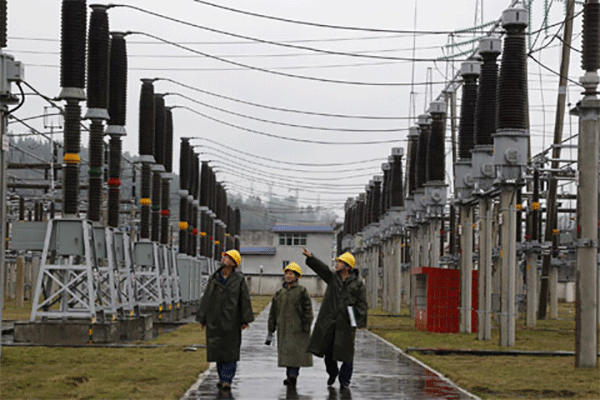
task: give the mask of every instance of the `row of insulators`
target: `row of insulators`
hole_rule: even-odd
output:
[[[402,207],[404,203],[402,169],[402,153],[398,149],[394,149],[391,156],[388,159],[388,163],[382,164],[383,176],[377,176],[367,185],[365,193],[363,193],[355,199],[351,199],[346,205],[344,230],[344,234],[354,235],[359,232],[371,223],[376,222],[389,210],[398,207]]]
[[[239,238],[241,222],[241,215],[239,209],[235,209],[228,204],[227,193],[224,187],[216,178],[216,174],[207,160],[200,162],[199,155],[195,153],[187,138],[183,138],[181,142],[180,173],[180,188],[181,192],[180,209],[180,253],[196,256],[198,249],[201,256],[219,259],[222,251],[240,247]],[[196,226],[199,222],[200,226]]]

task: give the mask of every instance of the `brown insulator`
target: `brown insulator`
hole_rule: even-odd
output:
[[[586,2],[584,5],[583,28],[582,57],[582,69],[586,71],[595,71],[600,69],[600,3],[596,2]]]
[[[152,227],[151,240],[157,242],[159,241],[160,237],[160,220],[161,198],[161,173],[158,171],[153,171],[152,186],[152,203],[151,207],[152,223]]]
[[[85,0],[63,0],[61,14],[61,87],[85,89],[86,63],[86,41],[87,19],[87,9]]]
[[[526,131],[528,127],[527,120],[527,63],[525,30],[526,24],[506,25],[507,34],[504,39],[504,43],[498,87],[497,130],[519,130]]]
[[[161,209],[160,213],[161,217],[161,227],[160,244],[169,244],[169,223],[170,209],[169,211],[170,203],[170,198],[169,200],[170,192],[170,184],[169,179],[163,178],[162,180]]]
[[[141,184],[141,197],[143,202],[141,206],[140,225],[140,235],[141,239],[150,239],[150,204],[145,204],[146,200],[150,200],[151,180],[151,166],[147,163],[142,163]]]
[[[475,140],[474,136],[475,116],[475,109],[477,98],[477,80],[479,76],[479,72],[477,69],[477,73],[471,72],[463,72],[462,75],[463,79],[462,96],[460,115],[460,121],[458,137],[458,158],[462,160],[468,160],[472,158],[471,150],[473,149]]]
[[[415,189],[423,187],[427,179],[427,162],[428,145],[431,128],[431,124],[424,124],[420,126],[420,132],[417,147],[417,155],[415,169]]]
[[[431,131],[429,136],[426,160],[426,182],[431,181],[444,181],[445,179],[444,145],[445,129],[445,114],[432,113]]]
[[[64,117],[65,122],[64,135],[65,160],[66,164],[63,170],[63,210],[64,214],[76,215],[78,211],[79,182],[80,142],[80,131],[81,109],[77,100],[67,100]]]
[[[479,53],[483,60],[481,67],[475,110],[475,116],[474,133],[475,145],[482,146],[493,146],[493,139],[492,135],[496,133],[497,109],[498,66],[496,60],[500,53],[500,40],[495,38],[484,38],[480,43],[480,49]]]
[[[164,163],[165,171],[171,173],[173,169],[172,170],[173,152],[173,119],[172,112],[171,108],[165,108],[165,142]]]
[[[156,164],[164,166],[165,142],[165,104],[163,94],[154,94],[154,119],[155,123],[154,138],[154,148],[153,152],[155,161]]]
[[[419,135],[418,131],[416,127],[410,127],[410,133],[408,137],[408,146],[407,150],[408,158],[407,178],[408,184],[407,196],[412,195],[417,186],[416,183],[416,169],[418,154],[418,149]]]
[[[109,104],[108,109],[110,118],[109,125],[121,126],[125,126],[126,122],[127,86],[127,57],[125,37],[123,33],[113,32],[111,38],[110,46],[109,93]]]
[[[155,124],[154,89],[151,79],[143,79],[142,84],[140,98],[139,127],[139,154],[142,156],[152,156],[154,149]]]
[[[400,207],[404,206],[404,198],[403,194],[404,188],[403,182],[402,161],[402,155],[393,155],[393,163],[391,163],[390,180],[389,199],[390,197],[389,203],[390,207]]]
[[[4,49],[7,45],[7,10],[7,0],[0,0],[0,47]]]
[[[92,11],[90,18],[90,23],[88,39],[87,90],[87,106],[89,110],[93,108],[107,110],[108,106],[109,64],[109,26],[107,10],[107,6],[101,5],[91,5]]]

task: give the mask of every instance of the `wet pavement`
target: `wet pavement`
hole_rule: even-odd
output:
[[[241,355],[231,392],[221,392],[217,388],[218,377],[214,363],[188,391],[182,399],[186,400],[207,399],[296,399],[300,400],[327,399],[379,400],[388,399],[477,399],[477,397],[457,387],[451,382],[434,371],[428,369],[421,363],[367,330],[357,330],[354,370],[350,387],[346,389],[340,389],[338,381],[334,386],[327,387],[327,375],[322,358],[313,357],[314,366],[309,368],[301,368],[296,389],[284,386],[285,368],[277,368],[277,347],[264,345],[267,329],[269,305],[243,333]],[[313,303],[316,316],[318,304]]]

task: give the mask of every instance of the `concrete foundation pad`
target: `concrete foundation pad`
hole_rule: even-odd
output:
[[[55,320],[53,321],[19,321],[15,322],[14,333],[14,341],[19,342],[43,344],[50,344],[75,345],[88,344],[90,341],[90,329],[92,343],[114,343],[119,341],[120,331],[119,322],[107,322],[90,324],[90,322],[85,320],[77,320],[65,321]]]
[[[123,341],[130,341],[147,340],[152,338],[153,320],[152,315],[148,314],[143,314],[133,319],[120,321],[121,328],[120,333],[120,339]]]

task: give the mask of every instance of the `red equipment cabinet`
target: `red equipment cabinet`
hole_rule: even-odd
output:
[[[460,270],[427,267],[417,267],[410,272],[416,279],[414,305],[415,303],[415,326],[420,330],[444,333],[455,333],[459,332],[460,310]],[[472,278],[472,309],[471,313],[472,325],[472,332],[477,332],[477,309],[478,305],[477,278],[477,271],[473,271]]]

